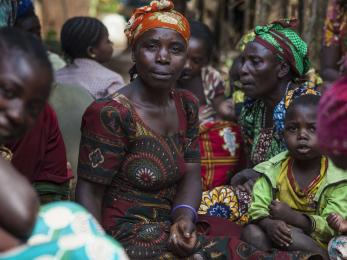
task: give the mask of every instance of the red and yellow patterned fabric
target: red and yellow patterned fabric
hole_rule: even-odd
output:
[[[208,190],[218,186],[224,185],[228,183],[233,174],[237,173],[244,165],[243,146],[240,128],[239,126],[232,122],[226,121],[212,121],[200,125],[200,138],[199,138],[201,153],[201,173],[203,185],[203,190]]]
[[[340,45],[345,53],[346,49],[344,40],[347,30],[347,10],[343,4],[339,4],[337,0],[329,0],[327,11],[327,14],[325,22],[324,29],[323,41],[324,45],[328,47],[332,45]]]
[[[139,36],[145,32],[151,29],[158,28],[164,28],[171,29],[176,31],[188,42],[190,35],[190,29],[189,24],[186,18],[181,14],[173,9],[175,5],[171,2],[173,1],[165,0],[159,1],[152,1],[150,5],[138,8],[134,11],[126,27],[125,31],[128,41],[130,45],[134,45]]]

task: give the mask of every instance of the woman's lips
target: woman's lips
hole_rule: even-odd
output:
[[[171,75],[173,74],[165,72],[161,72],[153,71],[155,72],[151,72],[152,77],[158,79],[163,79],[161,80],[169,79],[173,76]]]

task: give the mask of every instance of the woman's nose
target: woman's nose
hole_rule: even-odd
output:
[[[248,69],[247,62],[242,62],[240,66],[239,67],[239,75],[248,74]]]
[[[192,68],[190,59],[187,59],[184,65],[184,68],[182,69],[187,70],[191,70]]]
[[[160,48],[157,55],[157,61],[161,63],[169,63],[170,61],[170,56],[169,51],[165,48]]]

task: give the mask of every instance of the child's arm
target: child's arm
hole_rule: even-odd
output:
[[[268,208],[272,200],[272,187],[265,177],[260,177],[256,182],[253,187],[252,198],[252,202],[250,207],[248,211],[251,221],[255,221],[266,218],[270,215],[269,212],[269,208]]]
[[[272,201],[269,207],[269,212],[272,218],[277,220],[281,220],[288,224],[301,229],[307,234],[310,234],[312,231],[312,224],[310,218],[303,214],[290,208],[286,203],[281,202],[277,200],[273,200],[275,201]]]
[[[331,228],[337,232],[344,234],[346,234],[347,232],[347,221],[342,218],[342,216],[336,213],[332,213],[327,217],[326,221],[327,219],[328,224]]]

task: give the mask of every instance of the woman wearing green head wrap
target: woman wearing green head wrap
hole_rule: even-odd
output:
[[[248,98],[241,112],[240,121],[248,151],[250,166],[252,166],[269,159],[286,149],[282,136],[282,132],[284,127],[284,119],[287,108],[293,99],[304,94],[318,94],[314,87],[310,86],[303,78],[310,68],[310,64],[307,45],[292,28],[295,26],[295,20],[280,20],[265,26],[256,26],[253,39],[247,44],[241,56],[241,65],[239,71],[242,88]]]

